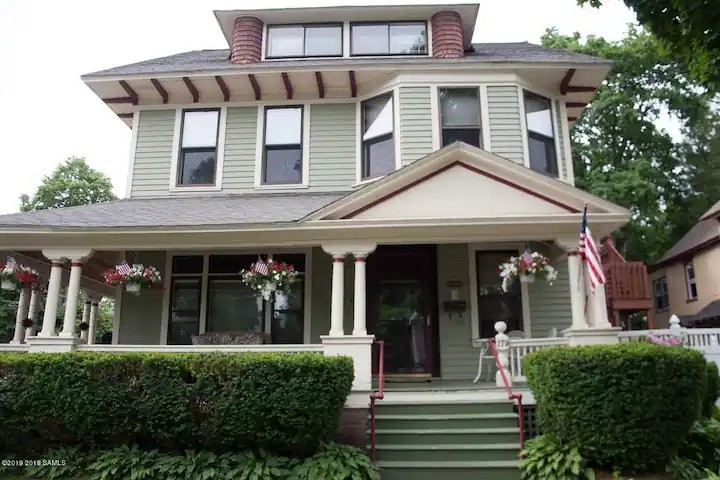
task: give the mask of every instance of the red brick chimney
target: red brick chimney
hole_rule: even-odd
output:
[[[444,11],[434,14],[431,19],[432,35],[432,42],[433,56],[437,58],[460,58],[464,56],[464,45],[461,18],[457,12],[453,11]]]
[[[237,64],[244,64],[260,62],[262,48],[263,22],[258,18],[250,16],[243,16],[237,18],[234,23],[232,37],[231,62]]]

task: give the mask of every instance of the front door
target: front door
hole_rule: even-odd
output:
[[[368,259],[368,295],[367,299],[368,329],[379,340],[383,340],[385,345],[384,369],[386,374],[414,375],[436,375],[437,359],[437,323],[436,252],[435,246],[422,246],[380,246]],[[377,364],[373,368],[377,373]]]

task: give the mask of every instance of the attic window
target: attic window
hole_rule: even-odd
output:
[[[378,22],[366,23],[351,23],[351,55],[424,55],[428,54],[427,45],[427,26],[425,22]]]
[[[269,26],[267,30],[267,39],[266,58],[328,57],[335,57],[342,56],[343,45],[341,24],[311,24],[309,25],[281,25]]]

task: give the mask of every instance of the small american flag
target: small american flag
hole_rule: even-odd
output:
[[[579,253],[585,264],[590,288],[591,292],[594,292],[598,286],[606,283],[606,278],[604,274],[601,258],[588,226],[587,217],[587,206],[585,206],[583,213],[579,244]]]
[[[9,256],[7,258],[6,264],[6,268],[12,270],[18,269],[17,268],[17,263],[13,257]]]
[[[258,258],[257,262],[254,263],[252,269],[257,273],[261,275],[266,275],[270,272],[268,268],[267,263]]]
[[[529,250],[527,248],[522,255],[522,260],[524,261],[526,265],[531,265],[533,261],[533,258]]]
[[[131,268],[127,262],[123,260],[123,261],[117,264],[116,269],[117,273],[118,273],[122,275],[126,275],[130,273],[131,272]]]

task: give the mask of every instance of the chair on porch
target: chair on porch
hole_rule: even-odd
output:
[[[258,345],[271,343],[271,338],[268,333],[260,332],[238,331],[227,331],[223,332],[206,332],[199,335],[192,336],[192,345]]]

